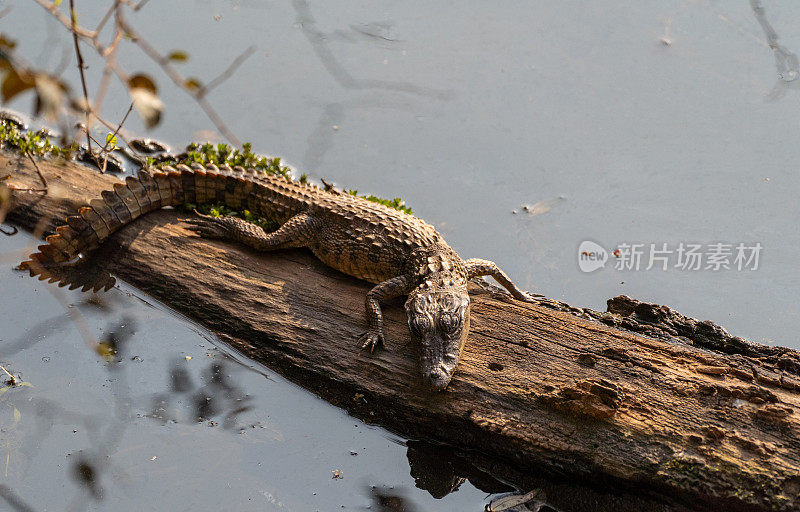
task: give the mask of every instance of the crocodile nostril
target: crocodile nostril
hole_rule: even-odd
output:
[[[438,390],[442,390],[449,384],[450,378],[448,374],[444,370],[440,368],[436,368],[429,371],[424,374],[424,378],[427,383],[432,387]]]
[[[504,367],[500,364],[495,362],[491,362],[488,364],[488,368],[493,371],[500,371],[504,369]]]

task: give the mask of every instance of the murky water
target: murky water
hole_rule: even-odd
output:
[[[800,275],[792,255],[799,244],[800,135],[797,60],[800,49],[800,6],[790,0],[599,2],[517,2],[504,5],[431,2],[184,1],[148,5],[130,19],[157,48],[186,50],[191,56],[180,70],[208,82],[251,44],[257,49],[235,75],[208,96],[234,132],[260,152],[279,155],[302,170],[363,192],[403,197],[418,215],[435,224],[462,256],[492,258],[524,287],[571,303],[603,309],[605,299],[620,294],[670,305],[685,314],[715,321],[745,338],[799,348],[797,295]],[[18,430],[20,437],[39,435],[44,441],[32,449],[27,480],[14,480],[14,488],[29,497],[50,477],[81,499],[88,500],[63,467],[82,448],[105,460],[104,488],[124,506],[124,495],[177,504],[238,498],[242,508],[282,504],[292,510],[367,506],[366,485],[399,485],[428,510],[480,509],[484,495],[467,485],[435,505],[409,481],[405,450],[377,430],[371,430],[275,378],[271,381],[228,360],[190,326],[162,311],[124,298],[126,290],[114,292],[125,308],[164,318],[158,335],[141,319],[129,347],[145,361],[120,364],[124,385],[72,335],[63,339],[39,325],[45,317],[64,314],[41,284],[5,275],[1,307],[18,322],[3,343],[42,331],[52,340],[2,358],[39,387],[26,390],[79,415],[66,426],[58,419],[44,432]],[[236,420],[260,425],[237,435],[222,426],[208,427],[184,419],[162,425],[148,417],[122,423],[125,413],[146,414],[155,396],[169,390],[169,372],[184,367],[196,388],[214,361],[224,363],[253,407]],[[35,2],[15,2],[0,24],[30,61],[52,70],[68,62],[64,75],[76,84],[69,39]],[[120,59],[130,71],[145,70],[156,78],[167,107],[162,124],[150,134],[179,147],[191,140],[218,137],[200,109],[135,48],[122,48]],[[642,243],[640,264],[609,254],[607,266],[587,274],[578,266],[578,246],[589,239],[607,250]],[[119,120],[129,105],[124,89],[111,88],[104,114]],[[681,267],[679,251],[697,243],[703,258],[699,271]],[[154,464],[192,476],[180,490],[151,470]],[[761,248],[757,262],[736,260],[738,245]],[[105,9],[79,1],[83,22],[99,18]],[[374,461],[348,455],[369,437]],[[115,317],[93,312],[97,328],[112,325]],[[124,423],[124,444],[107,432]],[[127,123],[132,133],[146,133],[138,118]],[[731,268],[714,270],[714,250]],[[100,68],[89,68],[90,86],[97,83]],[[9,106],[29,111],[30,97]],[[330,471],[343,466],[344,479],[332,479]],[[169,407],[191,406],[190,394]],[[271,438],[271,428],[285,436],[283,442]],[[16,242],[1,239],[3,254]],[[21,409],[24,421],[36,413]]]
[[[0,363],[24,383],[9,389],[0,385],[0,485],[34,510],[293,510],[384,510],[380,505],[390,497],[404,499],[406,510],[480,510],[489,495],[464,482],[458,491],[436,500],[427,491],[417,488],[410,471],[405,440],[353,418],[220,343],[210,333],[125,284],[98,296],[48,286],[11,269],[8,259],[31,242],[25,234],[3,240],[3,271],[0,276],[5,312],[0,344]],[[80,330],[85,326],[86,332],[117,347],[117,354],[108,360],[88,346]],[[8,505],[0,498],[0,511]]]

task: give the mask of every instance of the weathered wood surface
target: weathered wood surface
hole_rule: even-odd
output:
[[[667,497],[667,508],[750,510],[798,510],[800,506],[800,358],[795,351],[734,341],[719,347],[725,352],[695,347],[686,338],[658,340],[565,313],[476,290],[472,308],[472,331],[453,382],[444,393],[431,392],[420,384],[416,348],[411,341],[400,302],[386,308],[386,349],[357,358],[357,337],[365,328],[363,300],[369,285],[325,267],[304,250],[260,254],[232,243],[199,239],[181,225],[176,211],[164,210],[145,216],[112,237],[104,254],[108,270],[217,332],[233,346],[360,417],[377,422],[406,435],[434,440],[466,450],[468,459],[523,486],[545,473],[568,482],[615,488],[623,497],[562,493],[548,498],[563,509],[624,510],[639,502],[631,495]],[[31,230],[39,218],[61,219],[116,180],[80,166],[39,163],[50,183],[51,193],[16,193],[10,220]],[[30,162],[8,154],[0,157],[0,175],[12,175],[5,183],[16,186],[40,186]],[[633,314],[618,304],[619,315],[606,315],[605,321],[640,328]],[[641,509],[659,509],[658,505],[640,503]],[[663,329],[687,335],[668,325]]]

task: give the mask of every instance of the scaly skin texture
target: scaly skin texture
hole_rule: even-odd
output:
[[[163,207],[192,203],[220,202],[231,208],[248,210],[281,226],[270,234],[258,226],[234,217],[212,217],[201,215],[185,220],[193,231],[202,237],[236,241],[262,251],[307,246],[323,263],[352,276],[376,284],[366,295],[368,330],[360,339],[362,349],[373,350],[384,342],[380,302],[399,296],[408,296],[405,307],[412,336],[423,345],[421,367],[423,379],[433,388],[441,390],[450,382],[469,331],[469,298],[466,285],[472,277],[491,275],[517,299],[531,301],[493,262],[477,259],[462,260],[447,244],[433,227],[416,217],[336,190],[329,191],[280,177],[260,174],[252,170],[180,165],[175,169],[168,167],[159,172],[140,172],[136,178],[130,177],[83,208],[53,235],[22,266],[29,269],[31,274],[62,281],[72,261],[79,255],[95,248],[116,230],[146,213]]]

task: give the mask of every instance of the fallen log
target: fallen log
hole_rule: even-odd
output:
[[[609,312],[600,313],[546,300],[537,306],[474,287],[470,337],[454,379],[445,392],[435,393],[420,383],[417,347],[412,343],[400,302],[385,308],[387,347],[373,354],[357,357],[357,338],[364,328],[364,295],[370,286],[324,266],[305,250],[258,253],[236,244],[197,238],[178,221],[178,211],[164,210],[146,215],[113,236],[91,263],[105,269],[217,332],[224,341],[353,414],[406,435],[454,447],[471,468],[455,474],[478,479],[488,473],[520,486],[544,486],[549,502],[565,510],[712,510],[724,506],[731,510],[797,510],[800,505],[800,354],[790,349],[759,345],[731,336],[713,324],[685,318],[670,309],[622,297],[609,301]],[[47,232],[117,179],[74,164],[40,161],[39,166],[49,182],[49,192],[14,192],[8,219],[32,231],[42,218]],[[4,183],[17,188],[41,188],[39,176],[30,161],[8,154],[0,156],[0,175],[11,175]],[[413,461],[425,460],[426,445],[414,447]],[[577,483],[589,485],[588,490],[575,491]]]

